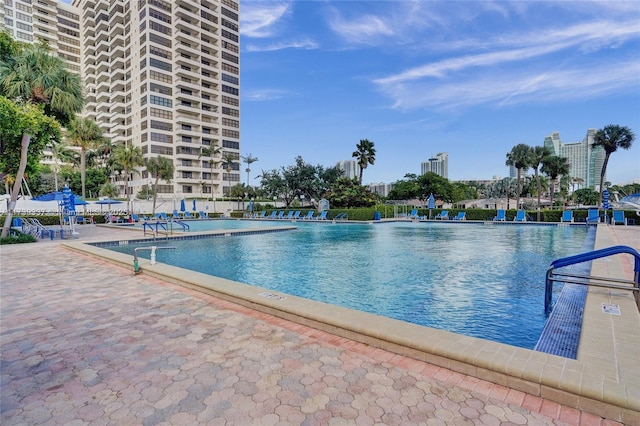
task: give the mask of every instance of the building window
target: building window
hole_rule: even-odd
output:
[[[223,95],[222,98],[222,103],[234,106],[239,106],[239,100],[235,98],[233,98],[226,96]]]
[[[222,90],[223,92],[235,95],[239,95],[239,90],[240,89],[229,86],[223,84],[222,86]]]
[[[168,122],[153,120],[151,120],[151,128],[155,129],[168,131],[172,131],[172,123]]]
[[[171,71],[172,67],[171,63],[165,62],[154,58],[150,58],[149,62],[150,66],[161,69],[165,71]]]
[[[165,98],[153,95],[150,95],[150,102],[153,104],[162,106],[167,107],[172,107],[172,100],[170,99]]]
[[[222,73],[222,80],[229,83],[237,85],[239,84],[239,78],[229,75]]]
[[[163,134],[164,133],[151,132],[151,139],[152,141],[168,143],[172,143],[173,141],[172,137],[171,135]]]
[[[227,148],[239,150],[240,149],[239,144],[239,142],[226,140],[223,139],[222,144],[223,148]]]
[[[155,93],[159,93],[165,95],[172,95],[172,89],[168,87],[155,83],[150,83],[150,91]]]

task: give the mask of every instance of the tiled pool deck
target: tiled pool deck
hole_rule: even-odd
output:
[[[58,240],[0,248],[0,313],[1,377],[0,421],[3,425],[42,424],[222,424],[251,425],[290,424],[482,424],[486,425],[507,424],[640,424],[640,315],[627,294],[593,289],[587,300],[584,330],[577,361],[405,324],[302,301],[289,296],[284,301],[257,296],[254,288],[231,289],[227,282],[193,273],[175,272],[174,268],[140,262],[143,270],[156,276],[134,275],[130,259],[114,252],[109,261],[93,257],[94,247],[81,254],[77,242],[60,244]],[[640,250],[640,227],[599,227],[595,248],[623,243]],[[593,263],[594,274],[631,277],[632,264],[626,255]],[[79,227],[82,242],[132,238],[130,232],[87,225]],[[622,316],[601,313],[601,303],[620,304]],[[211,295],[173,284],[209,286]],[[223,299],[239,299],[245,292],[246,307]]]

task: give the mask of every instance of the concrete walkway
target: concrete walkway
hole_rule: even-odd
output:
[[[53,240],[34,244],[0,247],[1,377],[0,423],[4,425],[64,424],[267,425],[316,425],[373,424],[478,425],[522,424],[531,425],[611,425],[616,423],[517,391],[327,334],[142,275],[136,276],[130,270],[67,251]],[[79,226],[82,241],[117,237],[113,231],[91,225]],[[613,233],[621,244],[640,243],[640,228],[620,228]],[[132,235],[120,230],[124,238]]]

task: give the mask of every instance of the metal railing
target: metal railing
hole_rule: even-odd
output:
[[[563,258],[558,259],[552,262],[550,267],[547,271],[546,277],[545,296],[545,313],[549,314],[552,309],[553,283],[559,282],[624,290],[632,291],[639,310],[640,310],[640,253],[636,250],[627,246],[615,246],[606,248]],[[617,254],[631,254],[635,258],[633,280],[628,280],[605,277],[600,277],[588,275],[557,272],[554,270],[576,264],[614,255]]]
[[[147,251],[147,250],[151,252],[150,257],[150,264],[153,265],[156,263],[156,250],[176,249],[176,246],[160,246],[162,247],[154,246],[150,246],[148,247],[138,247],[134,249],[134,273],[138,274],[140,272],[138,256],[138,251]]]

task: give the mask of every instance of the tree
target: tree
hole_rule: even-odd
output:
[[[212,142],[209,147],[203,147],[199,156],[199,158],[204,157],[208,157],[209,159],[208,163],[210,168],[211,185],[211,189],[212,201],[214,201],[214,176],[213,171],[217,163],[214,158],[220,155],[222,151],[220,147],[218,146],[216,142]],[[215,208],[215,202],[214,205]]]
[[[160,179],[165,180],[168,184],[174,175],[174,165],[172,160],[163,156],[157,156],[159,157],[150,158],[145,161],[146,168],[150,176],[155,178],[153,185],[153,204],[152,213],[155,214],[157,195],[157,186]]]
[[[590,188],[582,188],[584,189],[579,189],[574,192],[574,196],[578,205],[595,205],[598,201],[598,193]]]
[[[228,179],[229,190],[228,191],[230,195],[231,187],[231,172],[233,169],[236,162],[236,157],[230,153],[225,153],[223,154],[222,163],[222,167],[226,170]]]
[[[517,171],[517,208],[520,209],[521,185],[521,173],[523,169],[526,170],[531,167],[532,159],[532,152],[531,147],[525,144],[518,144],[512,148],[512,149],[506,156],[506,165],[515,167]]]
[[[0,60],[0,88],[6,97],[17,102],[37,105],[41,105],[45,114],[58,120],[62,125],[66,125],[73,116],[82,109],[83,104],[80,77],[68,71],[64,62],[60,57],[50,54],[43,45],[29,45],[21,48],[17,47],[14,54],[8,55]],[[34,121],[25,121],[21,141],[21,160],[15,175],[15,180],[1,236],[6,237],[9,232],[18,195],[23,179],[28,160],[29,146],[36,130]]]
[[[250,171],[251,173],[250,165],[253,163],[258,161],[258,158],[251,155],[253,154],[250,153],[245,156],[242,157],[243,161],[243,162],[247,164],[247,168],[245,170],[247,174],[247,187],[249,187]]]
[[[376,151],[374,147],[374,143],[366,139],[362,139],[356,146],[356,151],[352,152],[352,157],[356,158],[360,168],[359,177],[359,183],[362,184],[363,171],[369,164],[373,165],[375,161],[375,157]]]
[[[67,139],[71,145],[80,148],[80,165],[82,192],[82,197],[86,199],[86,161],[87,151],[97,148],[104,138],[102,130],[95,121],[89,118],[84,118],[76,117],[70,124],[67,133]]]
[[[553,207],[553,200],[555,191],[555,187],[557,180],[558,176],[564,175],[568,175],[570,171],[570,165],[567,158],[563,157],[555,156],[551,156],[546,159],[541,168],[541,171],[547,175],[548,175],[551,181],[551,187],[550,202]]]
[[[630,149],[635,138],[634,134],[628,127],[610,124],[599,130],[595,133],[593,147],[602,147],[605,152],[605,157],[600,176],[599,197],[598,206],[602,206],[602,199],[604,179],[610,155],[619,148],[626,150]]]
[[[368,188],[362,185],[355,179],[349,179],[341,176],[335,183],[333,187],[326,195],[326,197],[329,201],[331,206],[336,207],[350,208],[365,207],[369,207],[375,205],[376,201],[376,196],[369,191]]]
[[[530,166],[534,169],[535,173],[535,179],[537,187],[537,221],[539,222],[541,219],[541,210],[540,212],[542,187],[540,178],[539,173],[539,169],[542,164],[552,155],[551,151],[547,148],[543,146],[536,146],[531,149],[531,162]]]
[[[130,183],[132,173],[137,173],[136,167],[144,166],[143,156],[140,146],[126,146],[120,145],[115,149],[114,154],[116,163],[123,171],[126,176],[126,183],[125,190],[127,197],[127,212],[131,215],[131,188],[129,188],[129,181]]]

